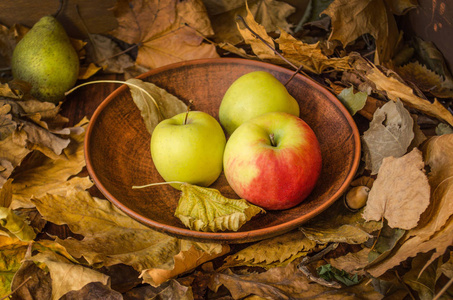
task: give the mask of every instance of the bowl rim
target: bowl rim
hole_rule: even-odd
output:
[[[311,85],[328,98],[342,113],[352,130],[352,133],[355,144],[355,151],[350,172],[336,192],[326,201],[315,210],[304,215],[284,223],[268,227],[246,231],[226,232],[202,232],[160,223],[147,218],[139,213],[127,207],[120,201],[113,196],[106,188],[96,174],[89,154],[91,145],[90,137],[97,120],[108,105],[121,93],[127,89],[127,85],[123,84],[104,99],[94,112],[86,130],[84,142],[84,153],[87,171],[101,193],[114,205],[129,216],[152,229],[172,236],[204,242],[235,243],[253,242],[276,236],[290,231],[296,228],[305,222],[319,214],[333,204],[346,190],[353,179],[358,169],[361,156],[361,143],[359,131],[355,122],[347,109],[333,93],[310,77],[297,73],[295,76]],[[151,70],[136,77],[138,79],[142,79],[166,70],[178,68],[188,65],[221,64],[235,63],[246,64],[254,66],[262,66],[274,71],[295,72],[284,67],[265,62],[239,58],[206,58],[179,62],[170,64],[157,68]]]

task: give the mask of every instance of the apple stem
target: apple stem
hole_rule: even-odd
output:
[[[189,100],[189,104],[187,105],[187,109],[183,125],[186,125],[187,123],[188,115],[190,111],[190,108],[193,102],[192,100]]]
[[[148,184],[140,186],[132,186],[132,189],[139,189],[149,187],[161,185],[172,184],[183,184],[186,182],[176,181],[169,181],[167,182],[161,182]]]
[[[275,138],[273,133],[272,133],[269,135],[270,139],[271,146],[275,147],[276,145]]]

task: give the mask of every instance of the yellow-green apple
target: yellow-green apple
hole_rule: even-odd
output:
[[[298,117],[284,112],[270,112],[254,118],[240,125],[229,138],[226,145],[224,155],[224,172],[228,182],[237,195],[256,205],[268,210],[279,210],[291,208],[303,201],[311,192],[315,186],[321,171],[322,160],[319,142],[314,132],[307,123]]]
[[[181,113],[171,118],[161,121],[155,128],[152,134],[151,141],[151,154],[153,162],[157,170],[166,182],[178,181],[206,187],[210,185],[218,178],[222,171],[223,161],[223,155],[226,142],[225,134],[219,122],[213,117],[205,112],[197,111],[191,111],[188,113]],[[179,190],[179,184],[175,183],[171,185]]]
[[[299,107],[298,103],[289,93],[284,85],[270,73],[265,71],[254,71],[241,76],[235,80],[227,90],[221,102],[219,109],[219,118],[220,122],[230,136],[238,126],[244,122],[252,118],[268,112],[286,112],[299,117]]]

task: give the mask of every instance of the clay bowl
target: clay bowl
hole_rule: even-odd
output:
[[[95,184],[107,199],[131,217],[154,229],[177,237],[209,242],[234,243],[252,242],[282,234],[296,228],[328,208],[333,203],[344,193],[356,172],[360,157],[360,141],[358,129],[349,113],[333,94],[309,78],[298,74],[287,84],[287,90],[299,101],[301,118],[307,122],[315,132],[321,145],[323,164],[321,176],[314,190],[304,202],[293,208],[281,211],[272,211],[256,216],[236,232],[220,232],[216,233],[192,231],[185,227],[174,214],[181,193],[168,185],[142,189],[132,189],[131,186],[163,181],[153,165],[149,149],[150,136],[146,130],[141,116],[131,97],[129,89],[124,84],[107,97],[96,110],[87,129],[85,145],[85,154],[88,171]],[[284,84],[295,72],[285,68],[261,62],[232,58],[221,58],[190,61],[170,65],[153,70],[140,76],[139,79],[152,82],[186,102],[193,100],[193,110],[200,110],[210,114],[218,119],[218,109],[224,93],[234,80],[246,73],[258,70],[264,70],[273,74]],[[211,187],[216,188],[229,198],[238,198],[230,187],[223,175]]]

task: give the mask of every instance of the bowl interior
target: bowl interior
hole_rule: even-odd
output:
[[[240,243],[255,241],[281,234],[295,228],[326,209],[345,191],[356,172],[360,157],[360,142],[358,130],[352,118],[335,96],[310,79],[298,74],[287,85],[288,92],[299,102],[301,117],[312,127],[320,142],[323,161],[322,173],[314,190],[306,200],[296,207],[281,211],[269,211],[263,215],[258,215],[248,222],[237,232],[225,232],[213,233],[192,231],[185,227],[174,214],[181,193],[169,186],[160,186],[143,189],[131,189],[135,185],[141,185],[164,181],[154,167],[150,152],[150,136],[126,86],[120,87],[101,104],[94,114],[88,128],[85,143],[85,152],[88,171],[96,185],[106,198],[132,217],[157,230],[179,237],[207,241]],[[241,59],[220,58],[216,59],[190,61],[155,69],[139,77],[143,80],[152,82],[187,103],[193,99],[193,110],[200,110],[208,113],[218,119],[218,109],[223,96],[229,86],[240,76],[251,71],[262,70],[270,72],[284,84],[292,76],[293,71],[277,66],[265,63]],[[223,175],[211,187],[218,189],[224,195],[231,198],[238,198]]]

